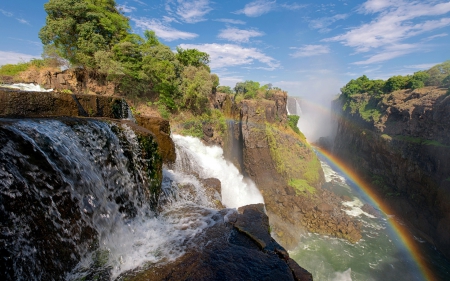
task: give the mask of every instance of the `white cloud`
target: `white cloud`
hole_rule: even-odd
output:
[[[445,37],[449,35],[446,33],[441,33],[439,34],[435,34],[437,35],[430,36],[424,39],[426,41],[430,41],[436,38]]]
[[[192,39],[198,37],[198,34],[187,32],[181,31],[171,27],[165,24],[158,20],[153,19],[141,18],[130,18],[135,22],[137,27],[146,30],[153,30],[159,38],[167,41],[171,41],[181,39],[187,40],[188,39]]]
[[[244,8],[235,12],[237,14],[244,14],[249,17],[257,17],[267,13],[273,10],[276,6],[276,1],[261,0],[257,0],[246,4]]]
[[[218,68],[223,68],[233,66],[248,65],[252,64],[256,61],[266,65],[271,69],[278,68],[280,65],[278,61],[271,57],[266,55],[257,49],[255,48],[245,48],[237,45],[231,44],[220,44],[214,43],[212,44],[204,44],[200,45],[188,44],[181,44],[180,47],[184,49],[192,49],[194,48],[204,52],[207,52],[210,56],[211,63],[210,64],[211,68],[215,69]]]
[[[247,23],[241,20],[228,19],[224,18],[223,18],[221,19],[215,19],[214,21],[222,22],[232,24],[244,24]]]
[[[300,5],[296,3],[292,3],[294,4],[281,4],[280,6],[283,8],[290,10],[296,10],[307,7],[307,5]]]
[[[403,1],[395,0],[368,0],[363,4],[359,10],[361,12],[366,14],[371,13],[379,12],[382,11],[387,8],[394,6],[398,3],[402,2]]]
[[[305,45],[299,48],[294,47],[290,49],[298,50],[290,55],[293,57],[307,57],[319,55],[326,54],[330,53],[330,50],[328,46],[322,45]]]
[[[2,9],[0,9],[0,12],[5,16],[9,17],[13,16],[13,13],[6,11]]]
[[[326,32],[330,31],[330,29],[328,29],[328,26],[339,20],[342,20],[347,18],[349,16],[345,14],[338,14],[331,17],[326,17],[315,19],[310,21],[309,26],[310,28],[315,29],[319,29],[319,31],[323,33]]]
[[[450,2],[433,5],[433,2],[424,3],[400,1],[376,0],[369,0],[361,7],[360,12],[365,13],[380,13],[373,21],[354,28],[343,34],[323,40],[330,41],[340,42],[345,45],[354,48],[358,52],[367,52],[374,49],[396,44],[404,40],[425,32],[444,27],[450,25],[450,18],[444,18],[436,20],[420,21],[422,17],[443,15],[450,12]]]
[[[124,4],[122,5],[117,5],[118,9],[121,11],[125,13],[131,13],[137,10],[135,9],[137,8],[130,6],[128,6]]]
[[[16,18],[20,23],[30,25],[28,21],[24,19],[20,18]]]
[[[414,44],[396,44],[398,45],[393,45],[384,49],[381,52],[371,56],[366,60],[354,62],[353,64],[358,65],[365,65],[374,63],[378,63],[382,62],[402,56],[413,52],[419,48],[418,45]]]
[[[190,23],[195,23],[207,20],[203,17],[213,9],[209,5],[209,0],[177,0],[176,2],[173,0],[169,0],[166,5],[166,9],[169,13],[173,13],[174,10],[176,14],[183,22]]]
[[[4,51],[0,51],[0,65],[9,64],[15,64],[19,62],[26,62],[34,58],[40,58],[40,56],[35,56],[21,53]]]
[[[133,1],[145,6],[147,6],[147,4],[139,0],[133,0]]]
[[[219,38],[235,42],[249,42],[250,37],[255,37],[262,36],[265,34],[256,30],[252,29],[247,30],[229,27],[229,28],[220,31],[218,38]]]
[[[420,64],[410,65],[404,66],[405,68],[412,69],[426,70],[440,63],[427,63],[425,64]]]

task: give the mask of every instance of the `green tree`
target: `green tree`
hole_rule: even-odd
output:
[[[201,67],[201,66],[205,67],[209,72],[209,68],[208,65],[210,61],[209,56],[209,54],[200,51],[196,49],[186,49],[186,50],[179,47],[177,47],[177,52],[176,56],[178,60],[182,65],[187,66]]]
[[[423,88],[427,82],[427,81],[430,77],[430,75],[425,71],[417,71],[419,72],[415,72],[411,78],[410,77],[409,81],[406,88],[415,89]]]
[[[396,76],[390,77],[386,82],[384,88],[384,92],[388,93],[392,93],[391,92],[403,89],[407,89],[410,78],[411,77],[398,75]]]
[[[108,51],[116,44],[126,37],[130,28],[128,19],[119,12],[117,8],[114,0],[51,0],[43,6],[47,14],[45,26],[39,31],[39,37],[44,45],[54,44],[61,56],[66,59],[73,65],[80,65],[86,67],[95,67],[94,54],[98,51]]]
[[[183,94],[183,106],[191,111],[195,114],[201,114],[205,112],[207,108],[208,96],[211,92],[213,82],[211,81],[211,77],[209,73],[205,68],[201,67],[188,66],[184,70],[182,74],[182,81],[181,90]]]
[[[426,84],[428,86],[442,86],[442,83],[445,78],[449,75],[450,75],[450,60],[444,62],[433,67],[426,71],[430,76]]]
[[[219,78],[217,74],[211,74],[212,87],[212,91],[214,94],[217,90],[218,85],[219,87]]]
[[[181,68],[174,54],[169,47],[161,44],[145,49],[146,56],[143,57],[143,77],[147,79],[155,92],[159,93],[159,101],[172,111],[178,110],[178,100],[181,96],[180,90],[181,78],[181,74],[180,72]]]
[[[229,94],[234,94],[234,92],[231,88],[230,86],[218,86],[217,88],[217,92],[219,92]]]

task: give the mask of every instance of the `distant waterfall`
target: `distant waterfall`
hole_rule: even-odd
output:
[[[287,107],[288,115],[294,115],[301,116],[303,115],[300,103],[299,100],[301,99],[297,97],[291,97],[289,96],[287,100]]]

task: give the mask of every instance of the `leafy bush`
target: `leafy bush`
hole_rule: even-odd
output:
[[[299,116],[295,115],[288,115],[288,123],[289,127],[291,127],[293,131],[297,133],[297,134],[301,134],[299,129],[297,125],[300,118]]]

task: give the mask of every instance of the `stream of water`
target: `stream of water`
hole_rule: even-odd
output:
[[[363,211],[361,207],[369,201],[350,181],[337,171],[335,167],[325,159],[321,159],[322,167],[325,174],[326,182],[323,187],[332,191],[341,196],[346,196],[352,200],[344,203],[345,211],[359,220],[362,224],[362,233],[363,237],[357,244],[352,244],[344,240],[313,234],[304,235],[300,244],[291,254],[294,260],[313,274],[314,280],[349,281],[379,281],[394,280],[398,281],[425,280],[410,252],[405,248],[389,224],[389,220],[396,220],[397,218],[380,213],[378,217],[374,216]],[[411,231],[410,235],[414,235],[416,242],[421,250],[420,254],[431,264],[435,278],[439,280],[450,280],[450,263],[432,246],[427,243],[416,234]]]

